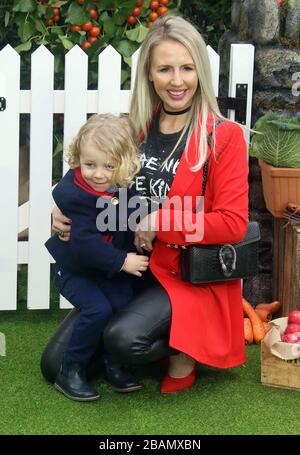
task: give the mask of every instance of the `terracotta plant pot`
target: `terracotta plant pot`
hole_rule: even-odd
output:
[[[259,160],[261,170],[264,198],[267,209],[271,212],[274,217],[283,217],[283,212],[288,202],[294,203],[300,206],[300,168],[277,168],[270,165],[261,160]]]

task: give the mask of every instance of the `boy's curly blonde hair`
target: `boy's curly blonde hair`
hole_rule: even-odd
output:
[[[82,141],[91,141],[95,146],[99,148],[99,151],[107,153],[109,159],[115,168],[113,179],[114,184],[120,187],[126,187],[131,182],[133,178],[139,171],[141,166],[137,150],[136,135],[132,124],[126,115],[122,115],[118,116],[110,114],[95,114],[88,119],[86,123],[82,126],[69,147],[67,155],[67,161],[71,169],[80,165],[80,152]]]

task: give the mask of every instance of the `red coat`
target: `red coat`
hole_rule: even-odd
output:
[[[169,243],[182,245],[187,243],[185,239],[185,231],[165,231],[159,226],[150,262],[150,266],[153,273],[167,291],[172,305],[172,317],[169,344],[174,348],[191,356],[199,362],[217,367],[226,368],[245,363],[245,346],[244,342],[241,280],[237,280],[208,285],[195,285],[182,281],[180,276],[179,261],[180,250],[168,247]],[[232,243],[240,241],[245,236],[248,220],[248,165],[245,140],[240,126],[230,122],[224,122],[216,127],[216,152],[217,160],[211,157],[204,204],[204,238],[198,243]],[[192,172],[184,154],[183,154],[170,190],[168,196],[170,198],[175,195],[182,197],[186,195],[194,196],[201,194],[202,169],[197,172]],[[188,153],[191,160],[195,153],[194,138],[191,139]],[[174,217],[174,211],[169,214]]]

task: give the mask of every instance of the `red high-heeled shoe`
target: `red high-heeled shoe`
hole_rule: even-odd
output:
[[[191,372],[190,374],[185,377],[181,378],[174,378],[172,377],[167,373],[164,377],[161,384],[161,388],[160,389],[161,393],[171,393],[178,392],[191,387],[195,384],[196,380],[196,365]]]

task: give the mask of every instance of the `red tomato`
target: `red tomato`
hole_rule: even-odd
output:
[[[91,19],[96,20],[97,20],[98,16],[98,13],[96,9],[92,8],[88,8],[89,14],[91,18]]]
[[[150,21],[154,22],[158,17],[158,16],[157,12],[154,12],[154,11],[150,13],[149,16]]]
[[[132,16],[136,17],[137,15],[138,17],[141,13],[141,9],[139,8],[134,8],[132,12]]]
[[[93,26],[92,22],[88,21],[90,22],[87,22],[81,25],[81,29],[85,31],[90,31],[93,27]]]
[[[165,15],[168,12],[168,8],[164,6],[160,6],[158,10],[157,11],[158,15],[161,16]]]
[[[91,42],[87,41],[86,41],[81,45],[82,49],[86,50],[87,49],[91,46]]]
[[[167,6],[169,2],[169,0],[159,0],[160,5]]]
[[[59,16],[60,12],[60,9],[58,7],[54,7],[53,10],[53,15],[55,16]]]
[[[153,10],[157,10],[159,7],[159,2],[155,0],[154,0],[150,2],[150,8]]]
[[[81,26],[79,25],[74,24],[70,26],[71,31],[73,32],[77,32],[81,31]]]
[[[93,36],[89,36],[88,41],[88,42],[93,43],[96,41],[97,41],[97,37]]]
[[[85,0],[76,0],[76,3],[79,5],[83,5],[84,1]]]
[[[137,1],[135,4],[136,7],[141,7],[142,6],[144,2],[142,1]]]
[[[100,27],[96,26],[94,26],[90,29],[92,30],[89,30],[89,35],[93,37],[97,37],[99,36],[101,31]]]
[[[131,15],[132,16],[129,16],[127,20],[128,24],[132,25],[136,24],[137,20],[136,17],[135,17]]]

